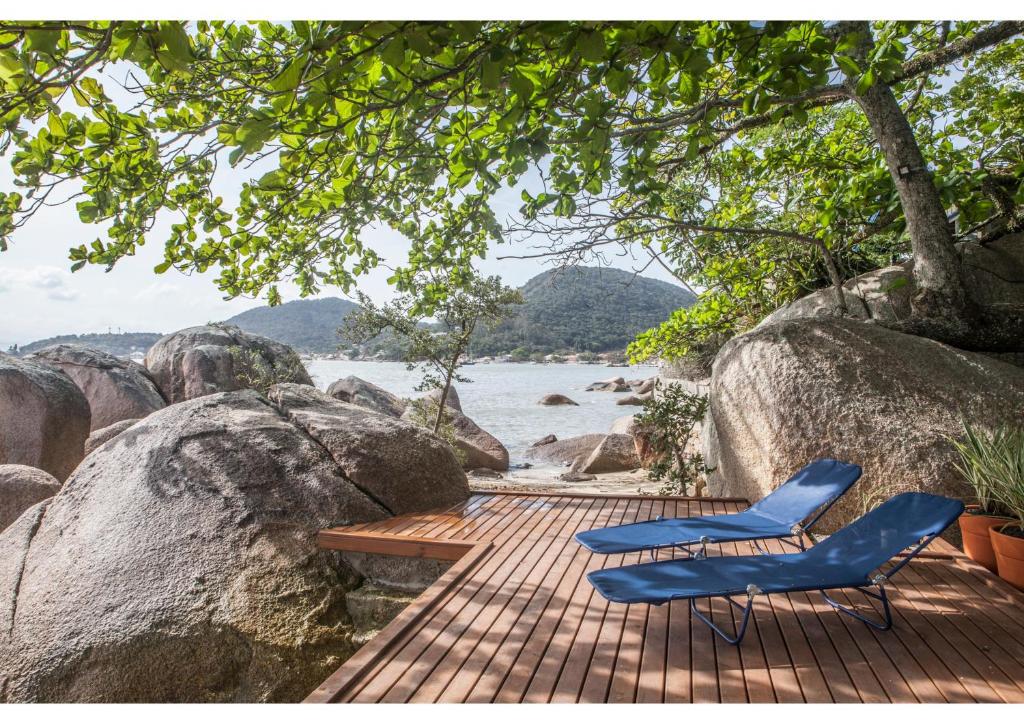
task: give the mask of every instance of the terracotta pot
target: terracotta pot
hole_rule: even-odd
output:
[[[1024,590],[1024,538],[1008,535],[1000,530],[1005,527],[1017,527],[1016,523],[1008,524],[1003,523],[993,525],[990,530],[991,538],[996,557],[999,576],[1015,587]]]
[[[967,511],[959,517],[959,524],[962,535],[964,552],[973,560],[994,573],[997,569],[995,555],[992,545],[989,530],[995,524],[1001,525],[1007,523],[1010,519],[1003,517],[972,513],[970,506]]]

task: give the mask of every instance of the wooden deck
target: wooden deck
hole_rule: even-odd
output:
[[[691,616],[685,600],[662,606],[611,604],[594,593],[584,574],[593,569],[637,562],[640,555],[596,557],[572,541],[576,531],[648,518],[731,512],[746,506],[738,500],[487,493],[446,511],[403,516],[381,522],[322,531],[323,547],[457,560],[450,570],[306,699],[318,702],[1024,702],[1024,596],[940,540],[892,581],[895,627],[880,633],[832,610],[815,593],[758,597],[750,630],[739,648],[724,643]],[[728,544],[709,554],[751,553],[749,544]],[[871,602],[854,592],[836,600],[868,607]],[[711,609],[716,622],[732,615],[722,601]]]

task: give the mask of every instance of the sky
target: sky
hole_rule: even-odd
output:
[[[186,275],[172,269],[158,276],[152,269],[163,260],[163,246],[172,216],[165,211],[135,257],[121,259],[110,272],[90,264],[71,274],[68,249],[103,236],[104,226],[81,223],[73,203],[41,209],[26,225],[14,233],[9,250],[0,254],[0,350],[61,334],[119,331],[169,333],[182,328],[222,320],[266,302],[246,297],[226,300],[215,284],[216,272]],[[551,266],[543,259],[496,259],[501,254],[530,252],[526,244],[493,246],[477,268],[483,274],[501,276],[507,285],[519,286]],[[409,243],[398,233],[387,228],[367,230],[363,239],[392,267],[405,260]],[[261,176],[269,167],[230,169],[227,163],[220,166],[227,170],[215,188],[231,208],[243,181]],[[603,263],[628,270],[646,269],[643,275],[677,283],[669,274],[645,257],[608,255]],[[391,272],[382,268],[360,279],[359,289],[379,303],[386,300],[394,293],[386,281]],[[503,190],[495,199],[495,210],[500,220],[516,213],[521,204],[521,187]],[[0,190],[14,190],[9,158],[0,157]],[[300,298],[296,287],[285,282],[279,287],[284,301]],[[340,288],[324,288],[319,297],[344,296]],[[103,83],[109,94],[119,101],[114,84]],[[525,185],[534,195],[540,191],[538,180]]]

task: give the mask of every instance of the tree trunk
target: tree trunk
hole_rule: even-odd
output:
[[[964,315],[966,300],[960,270],[960,261],[945,210],[909,123],[889,86],[877,82],[862,95],[854,96],[867,117],[879,145],[883,152],[901,200],[914,257],[914,275],[918,292],[914,301],[915,310],[926,316]]]
[[[917,290],[912,304],[916,315],[937,320],[941,319],[960,327],[968,313],[968,305],[960,270],[960,261],[945,210],[913,131],[890,86],[882,82],[876,82],[861,95],[856,92],[854,79],[847,79],[847,89],[864,113],[883,154],[901,201],[914,258],[914,274]],[[863,67],[872,44],[870,26],[866,23],[856,23],[864,38],[857,60]]]
[[[437,413],[433,429],[434,434],[438,434],[442,424],[447,397],[451,386],[451,382],[454,368],[450,368],[446,374],[445,382],[439,400]]]

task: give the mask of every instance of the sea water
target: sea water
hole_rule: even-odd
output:
[[[581,364],[483,363],[461,368],[460,373],[472,382],[455,384],[464,413],[503,443],[509,451],[512,464],[522,462],[524,453],[531,443],[549,434],[554,434],[560,439],[590,433],[607,433],[614,419],[640,411],[640,407],[616,405],[616,401],[629,393],[586,392],[585,388],[593,382],[621,376],[627,379],[645,379],[659,373],[655,366],[610,367]],[[418,372],[408,370],[405,364],[397,362],[310,360],[305,363],[319,389],[325,389],[335,380],[353,375],[379,386],[400,397],[417,397],[423,394],[415,389],[421,378]],[[548,393],[565,394],[580,406],[542,406],[537,402]]]

